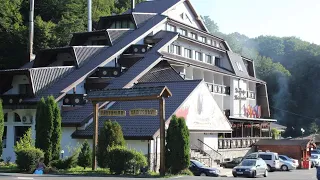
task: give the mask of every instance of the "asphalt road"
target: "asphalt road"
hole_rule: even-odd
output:
[[[146,178],[139,178],[107,177],[91,177],[69,176],[54,176],[46,175],[38,176],[19,174],[0,174],[0,179],[3,180],[57,180],[66,180],[64,179],[73,180],[89,180],[87,179],[94,180],[123,180],[127,179],[132,180],[146,180]],[[316,177],[316,172],[315,168],[310,170],[297,170],[289,172],[275,172],[269,173],[269,176],[265,178],[263,177],[259,177],[256,179],[273,180],[317,180]],[[166,178],[168,179],[177,180],[181,179],[182,180],[196,180],[217,179],[227,179],[242,180],[245,178],[223,177],[216,178],[208,177],[176,177],[172,178]],[[160,179],[158,178],[147,178],[150,179]]]

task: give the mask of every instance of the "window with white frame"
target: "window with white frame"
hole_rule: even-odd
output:
[[[186,36],[187,36],[187,31],[185,29],[181,29],[181,27],[178,31],[181,35]]]
[[[191,38],[196,39],[197,39],[197,34],[196,34],[192,32],[191,31],[190,36]]]
[[[240,63],[241,62],[236,62],[236,64],[238,68],[239,71],[243,71],[242,67]]]
[[[185,57],[190,58],[192,58],[192,51],[189,49],[185,48],[184,51]]]
[[[215,65],[219,67],[221,67],[221,59],[219,57],[215,57]]]
[[[168,31],[172,31],[175,32],[176,31],[176,27],[172,25],[168,24],[167,25],[167,29]]]
[[[180,55],[181,55],[181,47],[177,45],[174,45],[175,53],[175,54]]]
[[[202,61],[202,53],[201,52],[197,52],[196,50],[195,55],[195,59],[201,61]]]
[[[208,39],[207,42],[207,44],[212,45],[212,39]]]
[[[170,53],[174,53],[174,45],[172,44],[168,46],[168,52]]]
[[[200,36],[199,38],[199,42],[200,41],[204,43],[206,43],[206,37]]]
[[[213,41],[213,46],[217,46],[217,41]]]
[[[206,55],[205,58],[205,62],[211,64],[212,64],[212,56],[210,55]]]

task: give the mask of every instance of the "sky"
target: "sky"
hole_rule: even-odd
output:
[[[221,32],[226,33],[238,32],[252,38],[262,35],[272,35],[281,37],[290,36],[296,36],[303,40],[320,45],[320,0],[190,0],[198,13],[203,16],[207,15],[217,23]]]

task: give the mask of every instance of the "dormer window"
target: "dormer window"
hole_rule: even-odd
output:
[[[124,29],[129,29],[127,28],[132,29],[136,28],[135,27],[133,23],[131,21],[127,20],[120,20],[122,21],[117,21],[113,22],[111,26],[109,27],[112,29],[119,29],[123,28]]]
[[[221,59],[217,57],[215,57],[215,65],[219,67],[221,67]]]
[[[241,66],[240,62],[236,62],[236,63],[238,70],[243,72],[242,66]]]
[[[26,95],[31,94],[30,87],[29,89],[29,84],[19,84],[19,94],[24,95]]]

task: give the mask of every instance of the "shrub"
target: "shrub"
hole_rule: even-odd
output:
[[[34,148],[34,145],[33,140],[31,136],[32,136],[32,132],[30,127],[23,136],[16,144],[14,148],[15,152],[24,149]]]
[[[92,161],[92,156],[91,152],[92,153],[88,142],[86,141],[88,140],[85,140],[82,146],[81,151],[79,154],[78,159],[78,165],[84,168],[84,169],[89,166],[91,165]]]
[[[61,144],[61,116],[60,109],[58,105],[53,96],[49,96],[47,99],[47,104],[51,103],[50,104],[53,112],[53,119],[52,121],[53,125],[53,129],[51,138],[52,150],[51,148],[52,156],[52,160],[57,160],[60,158]]]
[[[190,163],[190,156],[189,135],[189,131],[186,125],[184,118],[178,118],[175,116],[173,116],[170,122],[170,123],[169,127],[167,131],[166,142],[167,142],[166,147],[166,167],[170,169],[173,174],[176,174],[188,168]]]
[[[117,147],[113,147],[108,149],[108,159],[107,164],[111,172],[118,174],[132,172],[134,173],[142,167],[148,166],[147,165],[147,160],[145,156],[141,153],[138,152],[134,150],[130,150],[124,147],[118,146]]]
[[[40,158],[44,157],[44,153],[39,149],[35,148],[26,148],[28,149],[24,149],[17,151],[16,152],[16,163],[18,167],[21,171],[29,171],[33,169],[36,165],[38,162]]]
[[[72,168],[77,166],[77,162],[78,154],[73,154],[73,155],[65,159],[63,159],[55,160],[51,162],[51,166],[52,166],[58,169],[62,169],[64,170]]]
[[[110,120],[109,120],[105,122],[104,127],[103,126],[100,130],[100,133],[98,139],[97,159],[97,160],[99,167],[104,168],[108,167],[107,166],[107,160],[106,162],[107,156],[107,151],[108,147],[120,146],[124,146],[125,142],[123,135],[123,133],[121,127],[117,122],[113,122]]]

